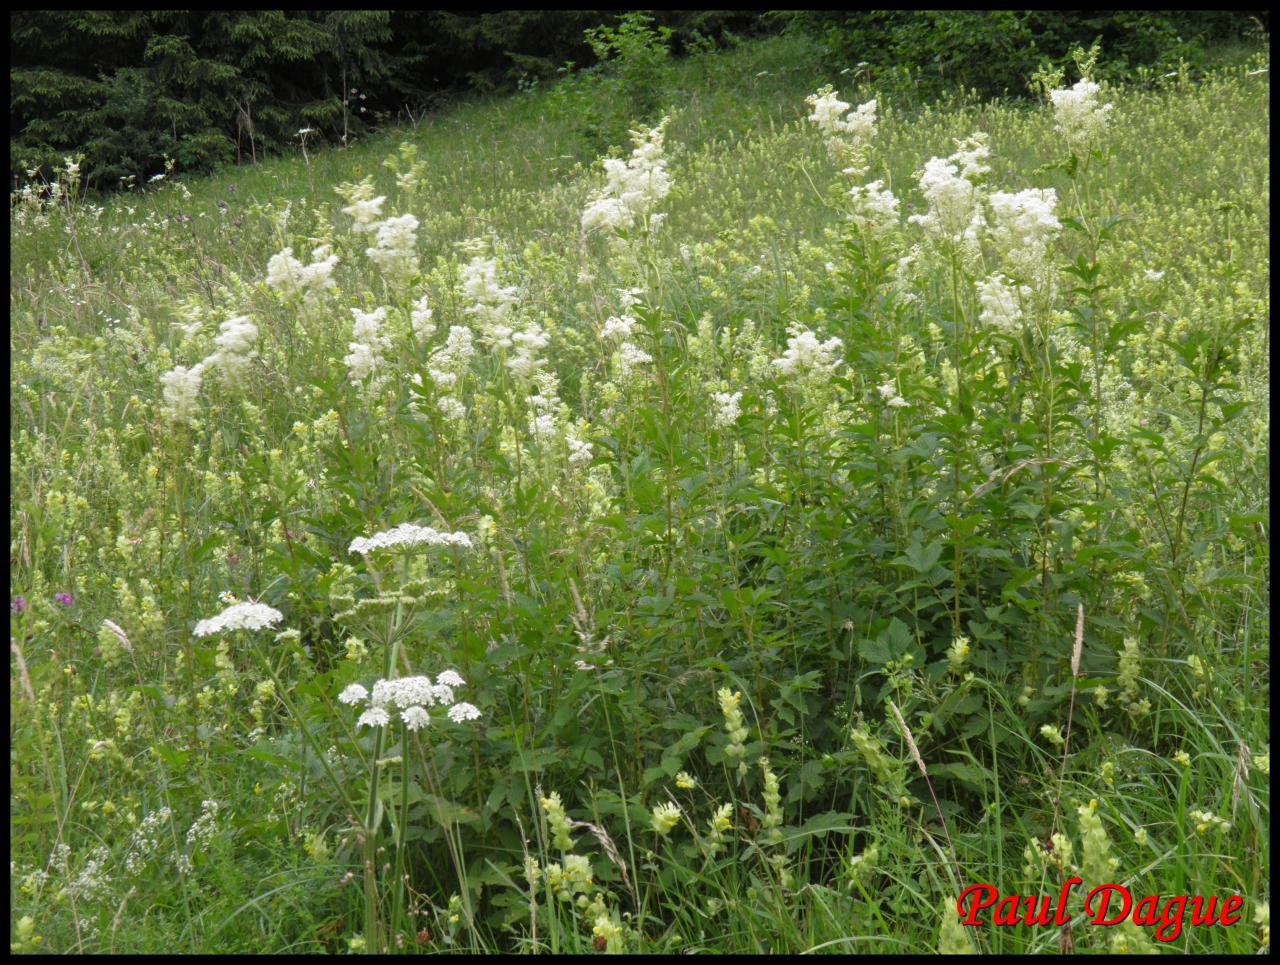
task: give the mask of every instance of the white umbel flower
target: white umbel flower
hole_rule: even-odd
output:
[[[267,605],[251,601],[232,605],[216,616],[198,622],[193,632],[194,636],[201,637],[230,630],[259,630],[273,625],[283,618],[280,612]]]
[[[368,691],[361,685],[357,683],[349,684],[339,695],[337,699],[341,702],[349,705],[353,705],[368,699],[369,695]]]
[[[464,532],[442,532],[433,528],[410,523],[403,523],[389,530],[377,533],[369,538],[358,537],[350,544],[349,553],[367,553],[376,550],[400,547],[433,546],[452,546],[464,548],[471,548],[472,544],[470,537]]]
[[[414,705],[407,708],[402,712],[401,716],[406,728],[412,731],[417,731],[429,724],[429,714],[423,707]]]
[[[446,712],[449,719],[456,723],[478,719],[481,715],[480,710],[471,704],[463,702],[454,705]]]
[[[377,727],[386,726],[390,721],[390,716],[386,709],[379,707],[372,707],[363,712],[357,721],[358,726],[366,726]]]
[[[454,670],[449,669],[439,674],[436,679],[437,684],[446,686],[457,687],[465,686],[465,681],[463,677]]]

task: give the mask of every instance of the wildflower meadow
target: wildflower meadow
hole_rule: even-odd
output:
[[[302,123],[292,153],[190,177],[175,163],[111,197],[86,191],[79,156],[30,174],[11,193],[11,950],[15,952],[1252,953],[1269,946],[1269,50],[1263,45],[1203,69],[1117,76],[1097,47],[1028,78],[1028,99],[983,99],[960,87],[932,100],[862,66],[827,72],[803,35],[785,34],[653,64],[623,101],[583,77],[467,101],[345,145],[317,146]],[[1002,896],[1057,896],[1063,921],[988,907],[968,926],[956,900],[975,884]],[[1093,924],[1089,894],[1104,883],[1126,888],[1135,908],[1111,927]],[[1198,898],[1175,923],[1169,899]]]

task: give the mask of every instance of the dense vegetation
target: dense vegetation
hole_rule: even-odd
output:
[[[86,199],[80,161],[61,161],[15,193],[11,221],[11,947],[16,951],[1059,951],[1253,952],[1269,941],[1269,61],[1266,49],[1235,50],[1218,66],[1095,86],[1107,63],[1082,50],[1030,78],[1033,103],[990,102],[965,89],[921,105],[917,92],[824,68],[820,40],[799,31],[671,61],[659,36],[633,21],[591,39],[627,50],[613,69],[464,104],[343,148],[300,143],[291,155],[192,179],[181,168],[101,204]],[[1166,946],[1155,922],[1095,928],[1072,896],[1073,927],[960,928],[953,903],[966,883],[1043,896],[1073,873],[1149,895],[1240,896],[1239,925],[1186,927]]]
[[[111,191],[160,173],[168,156],[184,171],[208,171],[220,163],[256,161],[297,147],[300,130],[313,142],[346,143],[384,124],[410,120],[465,91],[491,92],[553,81],[559,74],[618,65],[635,81],[652,76],[656,58],[699,51],[746,36],[787,29],[820,35],[824,66],[832,73],[862,61],[881,90],[891,81],[931,97],[960,83],[984,94],[1025,94],[1024,81],[1044,60],[1063,65],[1072,46],[1102,40],[1115,71],[1141,66],[1155,71],[1202,64],[1208,45],[1264,29],[1270,21],[1242,12],[976,12],[954,11],[829,13],[702,11],[608,14],[591,11],[11,11],[11,175],[38,168],[48,177],[66,154],[82,155],[81,184]]]

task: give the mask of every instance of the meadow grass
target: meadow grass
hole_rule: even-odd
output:
[[[1269,942],[1269,58],[1236,52],[1218,70],[1102,90],[1107,126],[1089,144],[1069,144],[1046,103],[984,103],[962,92],[936,105],[823,72],[803,36],[781,36],[666,65],[634,118],[604,71],[505,98],[477,99],[363,142],[185,180],[180,174],[99,203],[78,195],[70,167],[57,191],[15,193],[11,215],[11,945],[14,951],[1024,952],[1157,950],[1251,953]],[[1071,872],[1143,895],[1240,895],[1243,921],[1155,940],[1158,921],[1106,929],[1086,924],[1077,890],[1071,926],[955,927],[954,901],[962,886],[985,881],[1004,894],[1053,895]],[[984,228],[969,242],[930,231],[920,172],[977,130],[987,134],[989,173],[944,184],[993,223],[993,193],[1053,188],[1056,221],[1038,258]],[[583,210],[607,198],[599,157],[625,158],[650,149],[634,224],[584,231]],[[878,96],[874,135],[825,145],[805,98],[829,82],[854,106]],[[900,202],[891,219],[860,222],[849,189],[875,179]],[[417,222],[400,242],[378,226],[407,213]],[[395,546],[351,547],[406,522]],[[279,252],[319,267],[309,289]],[[394,713],[408,703],[428,709],[423,729]],[[353,211],[384,197],[368,232]]]

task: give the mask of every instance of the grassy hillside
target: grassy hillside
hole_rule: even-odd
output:
[[[1269,939],[1269,61],[1264,51],[1205,75],[1066,94],[1078,77],[1048,78],[1060,106],[979,102],[962,94],[933,106],[861,83],[858,66],[826,78],[804,38],[782,36],[676,62],[630,99],[599,77],[464,106],[377,139],[187,181],[180,171],[98,206],[77,194],[73,160],[58,184],[15,193],[11,216],[11,943],[15,951],[1079,951],[1253,952]],[[1073,873],[1072,925],[959,926],[955,896],[977,882],[1007,894],[1055,896]],[[1107,929],[1087,921],[1084,895],[1109,881],[1162,900],[1154,918]],[[1240,923],[1170,929],[1164,897],[1240,896]],[[810,98],[826,83],[848,104]]]

